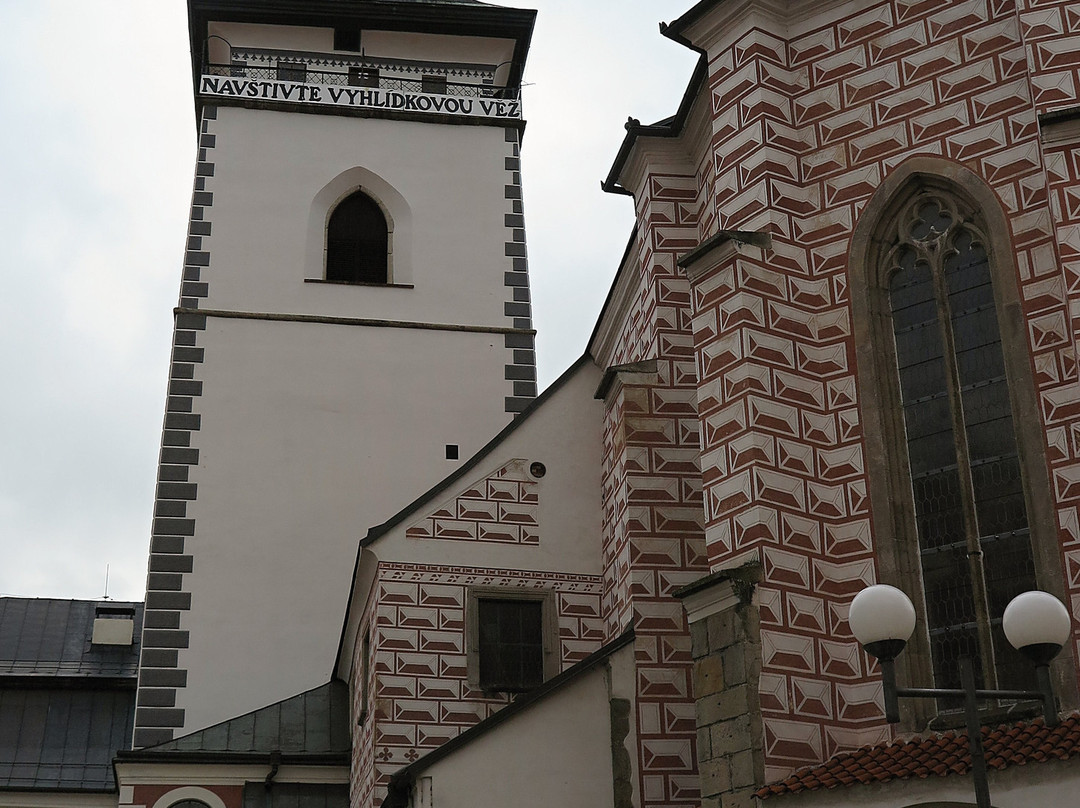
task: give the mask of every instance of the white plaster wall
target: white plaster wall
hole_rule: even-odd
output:
[[[975,805],[972,776],[951,776],[922,779],[896,780],[888,783],[821,790],[770,798],[763,803],[770,808],[919,808],[923,806],[935,806],[939,803]],[[1064,808],[1077,805],[1080,791],[1080,766],[1075,758],[1068,761],[1050,761],[1011,767],[1003,771],[990,771],[989,776],[991,802],[994,808]]]
[[[188,671],[187,686],[178,690],[176,707],[185,710],[184,734],[326,683],[331,674],[359,539],[459,465],[445,459],[445,444],[457,444],[464,460],[509,422],[504,403],[514,386],[503,377],[512,357],[501,334],[210,317],[197,345],[205,349],[205,362],[195,366],[195,379],[204,383],[193,410],[202,416],[201,429],[191,435],[201,463],[189,473],[199,493],[186,512],[197,524],[184,549],[193,556],[193,571],[182,580],[193,606],[180,617],[190,645],[179,652],[179,667]],[[513,179],[504,162],[512,153],[504,128],[220,106],[207,131],[216,139],[204,158],[215,167],[205,183],[214,200],[203,211],[212,229],[199,248],[211,255],[201,279],[210,283],[203,310],[507,328],[513,323],[505,314],[508,229],[503,218],[513,208],[503,189]],[[306,283],[323,277],[325,223],[333,204],[360,186],[382,203],[392,223],[392,281],[412,288]],[[396,35],[381,39],[387,57],[484,62],[510,55],[506,40]],[[209,30],[237,46],[331,52],[332,29],[217,23]]]
[[[192,596],[192,611],[183,613],[181,628],[190,630],[190,648],[180,653],[180,667],[189,669],[188,687],[179,691],[177,706],[187,710],[185,731],[191,731],[326,683],[331,674],[359,538],[457,466],[445,458],[445,444],[458,443],[465,458],[505,424],[502,337],[479,334],[208,318],[205,360],[196,373],[205,386],[195,408],[203,414],[201,431],[193,434],[193,447],[200,449],[200,466],[191,469],[191,481],[198,484],[198,499],[189,505],[188,514],[196,519],[196,536],[187,540],[195,569],[184,580]]]
[[[602,560],[597,539],[601,529],[601,467],[603,403],[593,398],[602,374],[591,362],[583,365],[483,460],[461,480],[420,507],[393,530],[369,546],[372,552],[383,561],[503,568],[601,575]],[[490,542],[405,538],[405,530],[415,521],[434,510],[443,501],[515,458],[543,462],[547,474],[535,481],[539,500],[539,545],[519,545]]]
[[[496,326],[508,326],[502,305],[509,297],[502,280],[509,265],[504,246],[510,235],[503,218],[510,208],[503,191],[510,178],[503,161],[510,153],[502,126],[464,126],[221,107],[211,127],[217,143],[209,158],[215,163],[215,175],[207,184],[214,192],[213,205],[206,214],[214,229],[203,245],[211,252],[210,293],[205,308]],[[413,289],[304,283],[305,278],[322,279],[326,213],[341,196],[361,186],[385,205],[393,220],[393,281],[414,284]]]
[[[373,30],[363,30],[361,46],[367,57],[474,64],[497,65],[513,58],[514,40],[482,37],[456,36]],[[207,34],[223,38],[235,48],[275,49],[332,53],[334,36],[332,28],[289,26],[227,22],[210,22]],[[212,61],[217,64],[228,63],[229,51],[225,41],[210,39]]]
[[[612,760],[610,734],[609,694],[605,669],[599,666],[559,691],[420,773],[419,778],[431,777],[431,801],[422,808],[474,808],[478,805],[523,808],[551,808],[555,806],[586,806],[600,808],[613,805]]]
[[[229,64],[229,45],[238,48],[279,49],[299,51],[333,52],[333,28],[241,23],[209,22],[207,27],[211,60],[214,64]]]
[[[461,36],[450,36],[402,32],[366,30],[362,34],[362,45],[367,56],[426,61],[451,62],[473,64],[497,65],[513,58],[514,40]]]

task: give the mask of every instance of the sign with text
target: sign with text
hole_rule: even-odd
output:
[[[520,101],[478,97],[462,97],[367,88],[298,83],[286,81],[272,81],[203,75],[200,84],[200,94],[206,96],[360,108],[503,119],[521,119]]]

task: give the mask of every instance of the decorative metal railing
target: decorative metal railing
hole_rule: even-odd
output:
[[[362,69],[353,68],[345,72],[310,69],[304,62],[280,62],[275,65],[257,65],[241,63],[223,64],[208,64],[204,66],[204,75],[240,78],[258,81],[287,81],[297,83],[367,88],[408,93],[421,93],[473,98],[518,99],[518,90],[485,84],[468,83],[446,80],[439,76],[435,81],[382,74],[373,76]]]

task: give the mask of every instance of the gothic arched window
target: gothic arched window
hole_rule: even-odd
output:
[[[959,163],[932,155],[916,155],[895,166],[862,209],[852,235],[847,265],[864,444],[878,579],[907,591],[919,614],[919,627],[896,662],[899,681],[916,686],[934,679],[938,686],[958,686],[958,657],[974,656],[978,678],[988,687],[1026,689],[1031,670],[1002,636],[999,619],[1008,600],[1019,591],[1037,587],[1063,598],[1065,580],[1045,449],[1047,437],[1033,377],[1030,338],[1020,290],[1020,269],[1010,221],[1001,200],[981,177]],[[1064,704],[1076,703],[1077,693],[1070,660],[1061,655],[1052,675]],[[913,700],[901,707],[909,728],[920,729],[936,712],[929,701]]]
[[[379,205],[363,191],[356,191],[338,204],[331,213],[327,227],[326,248],[326,280],[351,283],[385,284],[389,282],[389,229],[386,217]]]
[[[954,196],[937,189],[925,189],[909,197],[897,211],[883,234],[880,277],[886,283],[905,436],[904,440],[935,680],[940,686],[959,687],[958,659],[972,657],[988,682],[1019,689],[1027,675],[1025,665],[1006,642],[999,626],[1002,612],[1013,596],[1036,587],[1025,492],[986,236],[976,212]]]

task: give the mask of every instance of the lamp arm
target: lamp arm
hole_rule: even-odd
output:
[[[985,757],[982,742],[982,733],[978,715],[977,692],[975,686],[974,669],[970,658],[965,657],[959,660],[961,678],[965,700],[964,709],[968,735],[977,808],[991,808],[990,798]]]
[[[1046,694],[1040,687],[1040,690],[1018,690],[976,689],[974,692],[977,698],[984,699],[1006,699],[1011,700],[1034,699],[1045,701]],[[911,688],[904,687],[896,689],[898,697],[929,698],[954,698],[961,699],[966,697],[966,691],[962,689],[948,688]]]
[[[1047,727],[1053,727],[1059,725],[1059,719],[1056,701],[1053,691],[1049,665],[1044,664],[1036,666],[1036,674],[1040,691],[1039,695],[1043,702],[1043,708],[1044,722]]]
[[[882,675],[886,721],[891,724],[899,723],[900,719],[898,696],[904,694],[897,687],[894,663],[894,659],[881,659],[880,663]]]

